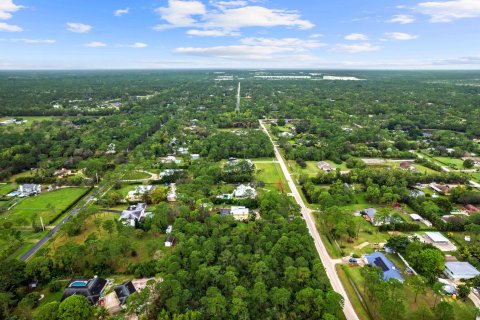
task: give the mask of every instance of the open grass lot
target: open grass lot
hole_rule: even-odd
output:
[[[269,190],[278,190],[280,182],[282,184],[285,191],[290,193],[290,189],[284,176],[280,166],[278,163],[273,161],[273,158],[267,160],[261,159],[257,159],[253,160],[256,170],[255,177],[256,179],[265,183],[265,188]]]
[[[317,167],[318,161],[306,161],[306,165],[308,165],[304,168],[300,167],[294,160],[288,160],[288,163],[290,171],[292,175],[292,176],[297,177],[302,174],[304,174],[310,177],[315,177],[321,170]],[[331,161],[325,161],[328,163],[333,166],[340,169],[342,171],[346,171],[351,170],[346,167],[346,163],[344,162],[340,164],[337,164]]]
[[[132,171],[128,171],[123,177],[124,180],[130,180],[145,179],[150,178],[151,174],[150,176],[148,173],[135,170],[130,170]]]
[[[463,160],[455,158],[447,157],[436,157],[432,158],[435,159],[439,164],[444,166],[446,165],[455,169],[459,170],[464,169],[463,164]]]
[[[34,171],[32,171],[28,170],[30,171],[25,171],[11,176],[9,179],[10,182],[14,182],[16,179],[24,177],[33,177],[35,175]]]
[[[360,267],[342,266],[344,273],[340,278],[344,285],[347,289],[350,297],[355,297],[350,294],[356,295],[348,282],[348,278],[352,279],[360,294],[368,306],[372,305],[368,301],[367,296],[364,291],[364,280],[360,272]],[[419,294],[415,303],[415,295],[407,284],[403,286],[407,302],[406,309],[409,313],[416,310],[419,306],[424,305],[429,307],[433,307],[435,299],[435,295],[431,289],[427,289],[426,294],[422,295]],[[465,301],[457,301],[447,296],[442,296],[442,298],[448,302],[453,303],[456,320],[475,319],[475,310],[473,304],[470,300]],[[370,319],[364,316],[369,314],[364,310],[360,302],[357,298],[353,300],[353,305],[362,319]],[[404,270],[405,266],[397,258],[393,258],[391,254],[387,257],[394,262],[400,270]],[[374,310],[369,310],[370,314],[374,314]],[[403,318],[411,319],[408,316]],[[440,300],[438,298],[437,304]]]
[[[480,172],[475,172],[477,173],[472,173],[470,174],[473,180],[478,181],[476,182],[480,182]]]
[[[438,171],[436,171],[427,167],[418,164],[414,164],[414,166],[417,170],[419,173],[426,174],[431,174],[438,173]]]
[[[137,263],[151,259],[153,256],[160,257],[165,249],[164,243],[166,236],[163,234],[157,234],[154,236],[145,234],[143,237],[138,237],[136,228],[126,227],[125,232],[122,232],[122,236],[126,236],[128,241],[136,252],[136,256],[123,256],[119,255],[118,258],[120,261],[117,265],[119,266],[117,272],[125,272],[125,268],[128,263]],[[79,244],[83,244],[90,234],[95,233],[98,241],[112,239],[113,242],[118,235],[117,231],[114,231],[111,235],[101,227],[99,229],[95,223],[96,218],[102,221],[118,219],[119,215],[114,213],[106,212],[99,212],[98,214],[90,216],[86,220],[84,229],[80,234],[72,237],[69,237],[62,232],[59,232],[56,237],[49,242],[48,246],[53,249],[52,252],[56,249],[64,244],[68,241],[71,241]]]
[[[33,217],[36,215],[43,218],[44,223],[46,224],[58,214],[65,209],[86,192],[87,188],[79,187],[72,188],[65,188],[38,195],[38,196],[20,199],[18,204],[10,210],[3,214],[3,217],[12,222],[18,225],[29,225]]]
[[[5,195],[14,190],[17,188],[16,184],[8,183],[6,184],[0,184],[0,197]]]
[[[306,161],[307,166],[304,168],[300,167],[294,160],[289,160],[288,163],[291,174],[296,178],[297,178],[302,174],[304,174],[310,177],[313,177],[317,175],[320,171],[317,166],[317,161]]]
[[[350,266],[342,265],[337,265],[336,270],[340,279],[353,306],[356,312],[356,313],[360,320],[368,320],[372,319],[369,314],[367,310],[362,303],[355,290],[354,285],[350,282],[349,277],[346,270]]]

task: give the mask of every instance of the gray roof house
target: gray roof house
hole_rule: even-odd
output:
[[[138,203],[138,204],[130,206],[127,210],[122,211],[122,213],[119,219],[124,225],[135,226],[136,223],[139,222],[143,221],[148,215],[149,214],[145,211],[147,206],[146,203]]]
[[[134,286],[131,281],[129,281],[114,287],[114,290],[119,300],[121,305],[124,305],[130,295],[136,292],[136,290]]]
[[[455,280],[466,279],[470,279],[480,275],[480,272],[473,266],[470,263],[466,262],[461,262],[455,261],[457,262],[446,262],[445,265],[445,272],[450,279]]]

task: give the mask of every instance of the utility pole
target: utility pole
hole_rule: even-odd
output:
[[[40,220],[43,232],[44,230],[45,232],[45,228],[42,217],[40,215]]]

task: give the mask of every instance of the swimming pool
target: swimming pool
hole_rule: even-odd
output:
[[[71,283],[70,286],[71,287],[85,287],[87,285],[87,281],[75,281]]]

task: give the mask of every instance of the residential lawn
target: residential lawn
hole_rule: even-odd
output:
[[[26,177],[33,177],[35,175],[34,172],[34,171],[29,170],[11,176],[9,179],[10,182],[14,182],[17,178]]]
[[[335,166],[335,167],[340,169],[342,171],[349,171],[350,169],[346,167],[346,162],[342,162],[341,164],[338,164],[332,161],[328,160],[326,162],[333,166]],[[317,163],[316,161],[315,163]]]
[[[164,242],[167,235],[161,234],[156,235],[146,234],[140,238],[136,234],[137,229],[128,226],[122,234],[122,235],[128,238],[132,248],[136,250],[136,256],[120,256],[117,258],[121,261],[116,272],[125,272],[125,269],[128,263],[139,263],[151,259],[154,255],[160,257],[165,250],[170,250],[170,248],[164,248]],[[119,215],[114,213],[106,212],[101,212],[86,218],[85,227],[81,234],[71,237],[61,232],[53,239],[48,244],[53,253],[59,247],[63,245],[68,241],[72,241],[79,244],[83,244],[90,234],[96,233],[95,234],[98,240],[112,239],[113,242],[118,235],[117,231],[114,231],[112,235],[108,234],[102,227],[98,228],[94,221],[98,219],[102,221],[118,219]]]
[[[360,320],[368,320],[372,319],[363,305],[356,292],[352,284],[349,279],[350,277],[347,269],[351,267],[344,265],[337,265],[336,268],[337,273],[350,300],[356,312],[356,313]]]
[[[418,164],[414,164],[414,166],[417,170],[419,173],[428,174],[434,174],[439,172],[427,167]]]
[[[151,177],[151,175],[147,173],[135,170],[130,170],[132,171],[128,171],[123,177],[123,180],[135,180],[146,179]]]
[[[406,311],[407,311],[407,319],[410,319],[408,315],[422,305],[426,305],[432,308],[436,297],[431,289],[427,289],[426,293],[422,295],[419,294],[415,303],[415,295],[408,285],[404,285],[404,292],[407,299]],[[474,319],[474,314],[475,310],[471,301],[467,300],[466,302],[453,300],[451,297],[446,296],[442,296],[443,299],[453,304],[455,313],[455,320]],[[346,273],[352,279],[361,295],[366,302],[366,306],[371,306],[364,291],[364,280],[360,272],[361,268],[357,267],[344,266],[343,268]],[[389,256],[400,270],[404,270],[405,267],[402,262]],[[363,309],[357,309],[360,307],[358,303],[354,303],[354,308],[361,314]],[[370,313],[374,314],[372,309]],[[437,302],[437,304],[440,300],[440,297]],[[350,295],[350,291],[347,291]]]
[[[463,160],[455,158],[447,157],[434,157],[435,160],[438,160],[436,161],[441,163],[439,164],[445,166],[445,165],[450,166],[455,169],[459,170],[464,169],[463,164]]]
[[[302,174],[304,174],[310,177],[315,177],[320,171],[317,166],[318,161],[306,161],[306,168],[303,168],[298,165],[295,160],[288,160],[287,163],[288,163],[291,174],[296,178],[297,178]]]
[[[10,210],[3,214],[6,219],[18,225],[30,225],[32,220],[36,215],[38,218],[42,217],[44,223],[47,224],[60,212],[65,209],[86,192],[87,189],[82,187],[76,187],[72,188],[64,188],[35,196],[21,199],[18,199],[18,204]]]
[[[16,184],[8,183],[6,184],[0,184],[0,197],[5,195],[12,191],[17,189],[17,188]]]
[[[290,189],[284,176],[279,164],[275,162],[264,162],[260,160],[255,159],[254,162],[256,170],[255,177],[256,179],[265,183],[265,189],[272,190],[278,190],[280,182],[283,186],[285,192],[290,192]]]
[[[480,182],[480,172],[477,172],[469,174],[471,175],[472,179],[478,182]]]

